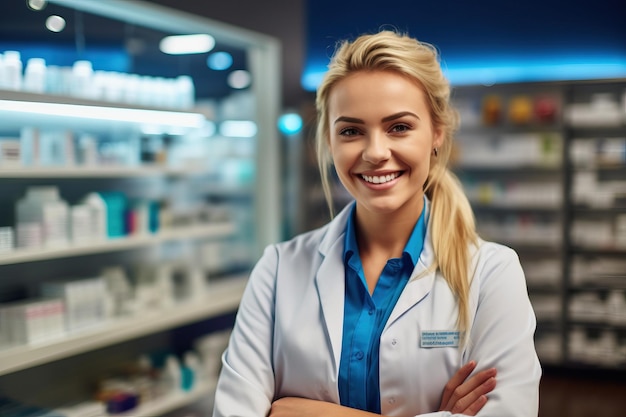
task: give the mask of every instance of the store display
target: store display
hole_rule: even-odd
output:
[[[476,121],[476,107],[467,104],[482,101],[482,125],[461,123],[455,166],[473,206],[481,236],[511,245],[520,255],[527,278],[529,292],[538,320],[536,339],[537,350],[543,362],[568,367],[582,364],[621,369],[626,365],[622,338],[624,301],[623,284],[625,266],[622,259],[626,250],[626,113],[623,105],[625,82],[621,80],[512,84],[481,88],[471,87],[456,87],[455,97],[461,105],[463,116]],[[501,114],[505,110],[509,120],[502,121]]]
[[[279,147],[274,127],[278,112],[279,50],[276,39],[220,25],[216,38],[221,47],[247,57],[236,64],[253,75],[256,87],[218,96],[207,96],[205,91],[196,92],[195,77],[187,74],[188,66],[161,67],[159,63],[134,55],[126,71],[104,70],[89,40],[74,57],[71,50],[46,54],[26,48],[23,53],[0,50],[0,125],[0,177],[3,182],[2,205],[4,222],[0,231],[0,269],[4,278],[0,287],[0,315],[11,311],[11,334],[2,333],[0,353],[0,391],[18,404],[45,403],[49,381],[36,375],[56,367],[72,370],[56,377],[58,402],[73,400],[60,410],[66,416],[86,416],[132,408],[134,416],[158,416],[212,395],[214,382],[200,377],[205,358],[195,353],[179,357],[180,389],[149,403],[130,396],[112,396],[107,402],[95,402],[77,391],[90,385],[98,368],[118,359],[107,351],[124,342],[133,349],[148,340],[158,348],[168,344],[159,334],[203,323],[199,336],[212,332],[213,320],[235,313],[252,263],[266,244],[279,239],[280,199],[275,188],[280,170],[272,156]],[[215,22],[170,11],[149,2],[134,2],[128,10],[116,4],[75,3],[69,13],[89,21],[92,10],[102,15],[96,18],[121,20],[124,27],[137,29],[136,36],[162,34],[159,22],[167,22],[167,34],[182,31],[215,32]],[[218,128],[223,120],[240,121],[249,127],[246,138],[223,138]],[[202,258],[202,248],[209,243],[222,255],[218,262]],[[34,375],[27,390],[20,389],[24,375]],[[228,173],[228,182],[220,174],[224,166],[238,167]],[[143,264],[152,278],[135,274]],[[147,15],[156,18],[145,28],[140,23]],[[43,301],[55,304],[57,310],[40,306]],[[257,111],[259,97],[263,97],[263,112]],[[75,366],[83,354],[91,360]],[[51,0],[49,8],[65,8]],[[3,319],[0,329],[8,329]]]

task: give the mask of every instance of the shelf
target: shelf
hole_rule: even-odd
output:
[[[490,126],[485,125],[471,126],[465,126],[461,125],[456,136],[481,134],[479,135],[500,136],[510,134],[544,134],[548,133],[553,134],[557,134],[562,132],[563,126],[559,124],[534,124],[533,123],[516,125],[510,124],[502,124]]]
[[[466,165],[460,164],[458,165],[452,165],[451,167],[454,172],[458,174],[466,174],[470,173],[473,174],[486,173],[490,174],[497,173],[509,173],[512,175],[516,175],[541,174],[546,175],[550,174],[555,175],[562,175],[562,168],[558,166],[528,165],[491,165],[471,164]]]
[[[584,166],[576,166],[572,167],[572,173],[583,172],[590,172],[595,173],[606,176],[611,175],[618,175],[623,174],[622,178],[626,177],[626,165],[622,164],[617,164],[613,165],[603,164],[604,165]]]
[[[583,328],[590,330],[597,330],[620,331],[618,332],[626,331],[626,323],[621,324],[617,324],[611,323],[604,321],[585,321],[578,319],[570,319],[568,323],[570,327],[574,327]]]
[[[527,289],[529,293],[542,294],[559,294],[561,290],[560,289],[559,285],[541,284],[537,284],[527,281]]]
[[[188,392],[182,391],[170,394],[164,397],[139,406],[125,413],[110,415],[112,417],[153,417],[158,415],[162,415],[198,401],[213,396],[216,388],[216,381],[210,382],[206,382],[201,384]]]
[[[510,212],[510,211],[519,212],[527,212],[529,211],[541,213],[560,213],[561,209],[561,205],[508,205],[493,203],[473,202],[469,202],[474,210],[485,211]]]
[[[189,176],[202,174],[206,172],[206,167],[186,167],[174,168],[168,167],[156,165],[144,165],[135,167],[121,166],[78,167],[28,167],[11,169],[5,168],[0,168],[0,179],[4,179],[13,178],[17,179],[36,178],[74,178],[78,179],[93,178],[116,178],[139,177],[172,176]]]
[[[109,132],[114,131],[119,134],[133,132],[137,133],[146,132],[177,134],[184,134],[190,131],[204,128],[209,123],[206,116],[196,112],[144,107],[129,104],[80,99],[72,97],[0,90],[0,122],[4,129],[12,129],[19,132],[20,128],[30,126],[50,129],[69,130],[81,129],[87,132]]]
[[[165,242],[185,239],[212,238],[224,237],[234,233],[236,226],[232,223],[208,223],[206,224],[196,224],[189,226],[164,229],[154,234],[123,237],[86,245],[55,248],[17,249],[8,253],[0,254],[0,265],[6,265],[53,259],[64,258],[101,253],[113,252],[157,244]]]
[[[626,256],[626,248],[589,248],[577,246],[571,248],[571,252],[575,254],[585,255],[604,256]]]
[[[535,240],[531,241],[525,240],[519,240],[511,239],[510,237],[506,238],[503,236],[482,236],[485,240],[499,243],[510,247],[519,251],[532,252],[536,251],[537,252],[548,253],[552,254],[561,250],[561,246],[560,243],[550,243],[545,241]]]
[[[626,207],[599,207],[595,208],[591,207],[582,207],[578,206],[573,208],[574,214],[579,215],[609,215],[626,214]]]
[[[590,139],[594,139],[610,137],[622,137],[626,136],[626,126],[576,126],[568,125],[567,127],[571,132],[574,139],[583,139],[585,138]]]
[[[187,302],[169,309],[151,312],[137,317],[117,319],[56,340],[45,343],[13,347],[0,351],[0,375],[3,375],[51,362],[154,333],[170,329],[186,324],[217,316],[237,309],[247,281],[247,274],[232,277],[210,285],[209,290],[200,302]]]

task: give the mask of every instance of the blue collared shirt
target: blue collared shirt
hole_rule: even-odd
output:
[[[377,413],[381,413],[379,378],[379,357],[380,337],[390,315],[409,279],[422,251],[426,232],[426,223],[424,217],[425,205],[400,258],[389,259],[380,276],[372,295],[370,295],[364,275],[356,239],[355,222],[356,204],[354,204],[347,222],[344,245],[345,293],[343,336],[338,385],[341,405]]]

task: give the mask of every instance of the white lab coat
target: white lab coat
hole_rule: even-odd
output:
[[[380,343],[380,386],[382,414],[389,416],[453,416],[447,412],[436,412],[446,383],[461,366],[471,360],[478,362],[477,370],[497,367],[497,385],[478,417],[536,417],[538,412],[538,390],[541,371],[533,340],[536,321],[527,293],[524,276],[516,252],[504,246],[482,241],[473,256],[475,272],[470,291],[470,338],[463,348],[450,347],[420,348],[421,331],[456,330],[457,305],[449,287],[439,271],[422,274],[435,261],[429,227],[421,256],[382,333]],[[239,309],[228,348],[222,358],[222,368],[217,387],[213,417],[258,417],[267,415],[274,399],[293,396],[339,403],[338,375],[342,341],[344,302],[344,273],[343,254],[345,225],[350,211],[348,206],[328,225],[285,242],[268,247],[252,272]]]

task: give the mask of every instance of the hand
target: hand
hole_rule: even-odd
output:
[[[456,414],[458,413],[470,416],[475,416],[483,407],[487,401],[486,394],[492,391],[496,385],[496,369],[492,368],[479,372],[467,379],[476,366],[475,361],[471,361],[465,365],[449,380],[444,389],[439,411],[449,411]]]

